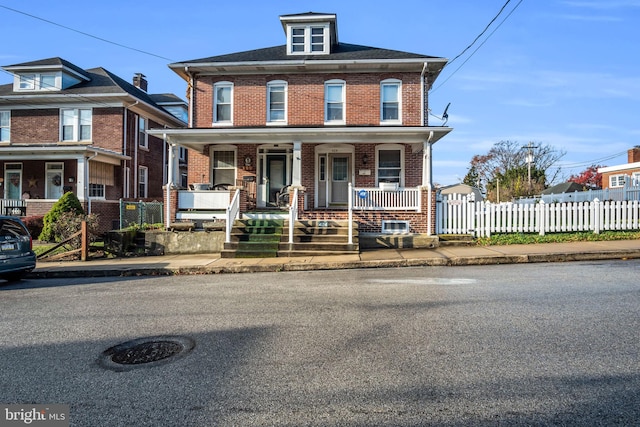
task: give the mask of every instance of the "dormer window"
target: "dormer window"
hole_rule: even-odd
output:
[[[313,25],[292,25],[287,27],[288,31],[288,54],[295,55],[299,54],[303,55],[314,54],[330,54],[329,39],[329,24],[315,24]]]
[[[58,77],[57,73],[29,73],[27,74],[22,74],[18,75],[14,84],[16,87],[16,91],[44,91],[59,90],[60,86],[57,82],[58,81]]]

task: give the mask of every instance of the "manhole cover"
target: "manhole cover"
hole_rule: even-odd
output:
[[[173,361],[180,357],[184,356],[194,348],[195,342],[191,339],[187,337],[175,336],[156,336],[129,341],[112,347],[104,351],[99,359],[99,363],[104,367],[118,371],[128,370],[143,367],[155,366]]]

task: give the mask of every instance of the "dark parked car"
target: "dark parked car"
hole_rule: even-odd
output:
[[[26,227],[20,219],[16,217],[6,216],[0,216],[0,279],[4,279],[10,281],[20,280],[26,274],[32,271],[36,265],[36,256],[32,249],[32,238]]]

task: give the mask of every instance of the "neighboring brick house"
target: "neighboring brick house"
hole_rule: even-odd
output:
[[[628,150],[628,163],[619,165],[599,168],[598,172],[602,174],[602,189],[625,187],[625,185],[630,186],[636,186],[640,185],[640,146],[636,146]]]
[[[413,233],[432,233],[435,205],[431,174],[432,145],[450,131],[449,127],[428,126],[428,92],[446,63],[444,58],[339,42],[336,14],[305,13],[280,16],[286,40],[284,45],[174,63],[168,66],[187,82],[190,93],[190,128],[149,132],[159,137],[164,136],[169,143],[189,149],[188,183],[207,186],[238,185],[249,193],[254,202],[242,206],[243,215],[250,210],[276,208],[283,189],[291,194],[298,188],[299,219],[346,219],[349,208],[360,202],[353,212],[362,232],[384,232],[384,221],[397,221],[391,228]],[[170,219],[197,218],[198,205],[181,205],[179,195],[168,193]],[[395,195],[382,204],[371,202],[382,187]],[[202,214],[201,218],[217,214],[212,210]],[[370,201],[365,208],[362,199]]]
[[[163,200],[162,186],[166,181],[167,146],[161,138],[147,135],[146,130],[154,128],[173,128],[186,126],[185,117],[186,103],[172,94],[151,95],[147,93],[147,82],[144,75],[136,73],[131,84],[103,68],[83,69],[61,58],[47,59],[2,67],[14,76],[13,83],[0,86],[0,161],[3,203],[13,200],[26,200],[26,215],[44,215],[61,195],[68,191],[74,192],[88,212],[99,214],[101,232],[111,229],[119,218],[119,199],[140,200]],[[179,169],[176,158],[176,175]]]

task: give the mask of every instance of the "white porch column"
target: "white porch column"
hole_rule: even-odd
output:
[[[292,170],[292,186],[296,187],[300,187],[302,185],[301,182],[302,167],[301,158],[301,142],[297,141],[294,141],[293,153]]]
[[[168,229],[170,228],[171,220],[171,191],[174,186],[173,179],[174,172],[175,150],[175,144],[169,143],[165,134],[164,133],[163,138],[167,144],[168,150],[168,161],[167,182],[165,185],[166,196],[165,199],[165,228]]]
[[[76,158],[77,163],[76,180],[76,194],[79,200],[82,201],[86,200],[88,188],[88,182],[86,181],[88,177],[88,161],[82,154]]]
[[[432,146],[431,141],[433,136],[433,132],[430,132],[429,139],[423,142],[423,154],[422,177],[422,186],[430,188],[432,187]]]

